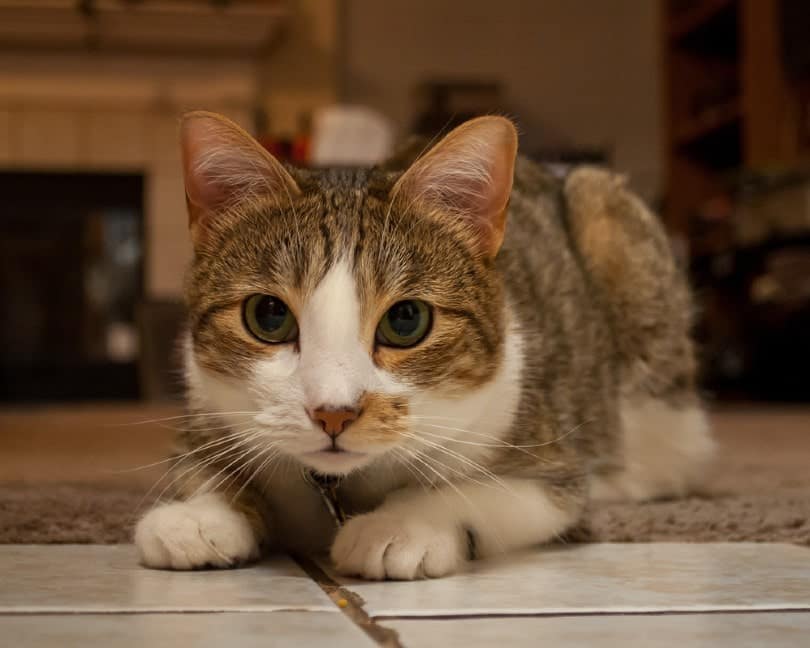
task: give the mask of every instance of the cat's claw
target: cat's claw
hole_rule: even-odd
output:
[[[173,502],[160,505],[148,512],[138,523],[135,533],[135,542],[142,565],[152,568],[186,570],[206,567],[229,568],[257,559],[259,555],[259,541],[245,514],[230,506],[224,495],[210,492],[185,502]]]
[[[410,580],[428,577],[441,577],[457,571],[464,561],[463,539],[459,529],[438,528],[424,520],[381,512],[374,512],[353,518],[339,531],[331,550],[331,557],[336,568],[341,574],[357,576],[373,580],[391,579],[398,580]]]

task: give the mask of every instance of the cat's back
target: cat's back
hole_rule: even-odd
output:
[[[599,306],[592,297],[585,270],[571,239],[566,220],[567,209],[564,182],[551,174],[542,166],[520,155],[516,163],[513,188],[509,208],[504,243],[498,257],[498,264],[503,277],[508,296],[524,326],[530,330],[544,329],[555,323],[549,320],[560,319],[553,328],[570,335],[588,332],[593,321],[601,319]]]
[[[692,301],[686,278],[676,261],[662,223],[628,187],[622,176],[603,169],[584,167],[574,169],[563,179],[555,178],[537,164],[521,158],[517,164],[503,256],[504,279],[509,291],[522,307],[524,318],[534,308],[572,309],[587,319],[594,318],[609,331],[612,360],[622,368],[622,388],[627,391],[648,391],[657,395],[694,389],[695,360],[690,332],[692,324]],[[580,316],[575,329],[587,328]]]

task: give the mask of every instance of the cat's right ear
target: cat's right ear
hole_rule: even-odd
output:
[[[279,162],[245,131],[229,119],[215,113],[195,110],[183,116],[180,127],[182,160],[191,236],[195,247],[204,241],[207,233],[223,224],[232,208],[247,200],[263,197],[274,197],[280,201],[290,201],[301,192],[295,181]]]
[[[508,204],[511,193],[518,142],[516,129],[509,119],[496,116],[484,116],[469,121],[456,128],[406,170],[391,190],[392,195],[407,205],[459,226],[475,252],[488,258],[494,258],[503,242]]]

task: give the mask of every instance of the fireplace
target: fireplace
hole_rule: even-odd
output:
[[[183,317],[180,302],[185,269],[191,256],[177,128],[179,115],[190,109],[206,109],[224,114],[249,129],[260,92],[257,64],[265,60],[264,50],[236,51],[226,57],[204,45],[187,57],[188,41],[176,50],[98,42],[89,50],[83,41],[65,49],[24,41],[40,29],[0,29],[18,34],[20,46],[0,53],[0,296],[3,310],[0,319],[0,402],[139,398],[153,400],[172,398],[182,389],[182,376],[177,367],[175,338]],[[74,18],[88,29],[106,29],[80,12]],[[142,20],[150,7],[122,3]],[[211,9],[220,18],[244,19],[219,6]],[[202,29],[205,19],[184,22],[188,30]],[[269,30],[278,22],[269,15],[263,23]],[[31,12],[48,11],[31,2]],[[43,22],[31,14],[30,27]]]
[[[96,173],[29,172],[16,171],[0,172],[0,298],[4,311],[0,323],[0,401],[32,401],[120,399],[139,398],[137,362],[139,344],[135,312],[144,292],[144,182],[142,174]]]

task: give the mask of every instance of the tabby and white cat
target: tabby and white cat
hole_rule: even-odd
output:
[[[435,577],[452,573],[468,560],[536,545],[557,537],[578,521],[589,499],[658,497],[684,494],[699,475],[713,448],[706,420],[695,393],[690,296],[658,221],[616,176],[594,169],[575,170],[562,183],[517,154],[517,136],[511,121],[497,116],[468,121],[400,169],[393,163],[372,169],[306,170],[285,168],[236,125],[214,113],[194,112],[182,119],[181,135],[190,228],[195,254],[186,285],[190,329],[185,345],[190,417],[173,470],[173,501],[158,504],[140,520],[134,537],[143,565],[158,568],[230,567],[254,560],[275,546],[305,552],[329,549],[337,571],[372,579]],[[337,502],[349,515],[347,523],[337,526],[328,504]],[[324,484],[329,477],[333,499],[324,500]]]

